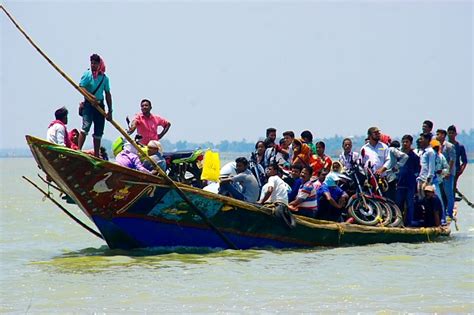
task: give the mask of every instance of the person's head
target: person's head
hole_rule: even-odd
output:
[[[425,186],[423,190],[425,195],[425,198],[429,198],[427,199],[433,198],[435,194],[435,190],[434,186],[430,185],[426,185],[428,186]]]
[[[430,146],[431,136],[427,133],[423,133],[421,134],[419,139],[420,143],[420,148],[424,149]]]
[[[101,61],[101,57],[97,54],[92,54],[90,57],[91,70],[93,71],[97,71],[99,68],[100,63]]]
[[[235,160],[236,164],[236,169],[237,173],[241,173],[245,171],[248,167],[249,163],[247,159],[244,157],[240,157]]]
[[[140,103],[141,110],[144,115],[149,115],[151,111],[152,107],[151,101],[147,99],[142,99]]]
[[[308,130],[305,130],[301,133],[301,137],[305,143],[312,143],[313,141],[313,137],[312,133]]]
[[[344,151],[344,153],[350,153],[352,149],[352,140],[349,138],[345,138],[342,143],[342,147]]]
[[[431,133],[431,132],[433,128],[433,122],[429,120],[425,120],[422,125],[422,133],[427,133],[427,134]]]
[[[430,141],[430,144],[431,146],[435,152],[439,152],[440,150],[440,142],[438,140],[434,139]]]
[[[68,110],[63,106],[55,111],[55,119],[61,121],[65,124],[67,124],[68,120]]]
[[[306,182],[310,180],[313,172],[313,170],[311,166],[305,165],[307,166],[304,166],[301,172],[300,177],[302,178],[303,182]]]
[[[455,141],[457,134],[456,126],[452,125],[448,127],[447,132],[448,138],[450,142],[455,142],[456,140]]]
[[[436,139],[442,143],[446,140],[447,132],[446,130],[442,129],[437,129],[436,134]]]
[[[324,181],[325,184],[329,187],[333,187],[337,186],[337,181],[339,180],[339,176],[336,174],[332,172],[330,172],[326,177]]]
[[[326,177],[329,172],[330,171],[325,168],[323,168],[319,170],[317,174],[319,182],[323,183]]]
[[[75,128],[70,131],[69,132],[69,138],[71,141],[72,142],[77,145],[78,143],[78,139],[79,133],[78,129]]]
[[[338,161],[334,161],[332,164],[331,168],[333,172],[337,172],[338,173],[342,172],[342,164]]]
[[[269,165],[266,170],[268,176],[280,175],[281,174],[281,170],[277,164],[272,163],[272,164]]]
[[[299,139],[294,138],[292,143],[293,147],[293,151],[295,154],[299,154],[301,151],[302,145],[302,141]]]
[[[303,169],[302,165],[298,163],[291,165],[290,176],[295,179],[300,177],[302,169]]]
[[[257,155],[263,155],[265,153],[266,147],[264,141],[259,141],[255,144],[255,148]]]
[[[402,137],[402,141],[401,146],[402,146],[402,150],[407,152],[412,149],[411,148],[413,141],[413,137],[410,135],[407,134]]]
[[[161,145],[159,141],[155,140],[150,140],[147,145],[148,151],[148,155],[150,155],[150,156],[155,154],[158,153],[162,154],[163,152],[162,146]]]
[[[389,147],[393,147],[398,149],[399,147],[400,149],[400,142],[398,140],[394,140],[390,142]]]
[[[320,141],[316,143],[316,152],[318,156],[322,156],[324,155],[325,147],[325,143],[322,141]]]
[[[274,142],[276,138],[276,129],[271,127],[272,128],[267,128],[266,131],[266,138],[272,140],[270,141]]]
[[[284,149],[288,149],[289,145],[289,143],[287,143],[287,141],[283,138],[282,137],[279,141],[280,148],[281,146]]]
[[[270,140],[272,139],[266,138],[264,141],[265,148],[273,148],[275,145],[274,141]]]
[[[284,132],[283,133],[283,137],[287,142],[289,146],[292,143],[295,136],[293,131],[286,131]]]
[[[380,139],[380,134],[381,136],[380,129],[377,127],[370,127],[367,132],[367,138],[369,142],[373,142],[377,143]]]

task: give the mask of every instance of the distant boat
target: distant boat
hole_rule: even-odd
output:
[[[123,167],[113,163],[30,136],[25,136],[38,165],[66,194],[70,196],[85,214],[92,220],[111,249],[125,249],[159,247],[188,247],[229,248],[228,244],[200,217],[191,208],[163,178]],[[204,214],[212,225],[240,249],[271,247],[278,248],[294,248],[303,247],[361,245],[379,243],[405,242],[410,243],[440,240],[450,235],[450,230],[442,228],[405,228],[371,227],[353,224],[330,222],[294,215],[295,226],[291,227],[280,217],[274,215],[272,209],[233,199],[180,183],[176,183],[185,194]]]

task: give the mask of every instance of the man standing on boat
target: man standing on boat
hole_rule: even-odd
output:
[[[368,142],[361,148],[362,164],[366,167],[370,166],[374,172],[378,175],[385,176],[385,172],[388,168],[389,164],[389,153],[388,146],[380,141],[380,129],[377,127],[372,127],[368,129]]]
[[[146,145],[152,140],[161,140],[163,136],[167,133],[171,125],[171,123],[165,119],[157,115],[153,115],[151,112],[152,106],[151,101],[147,99],[143,99],[140,104],[141,108],[141,112],[136,115],[129,128],[128,133],[132,134],[136,129],[138,134],[142,136],[141,144]],[[160,126],[164,129],[158,135],[158,127]]]
[[[112,120],[112,97],[110,91],[109,79],[105,73],[105,64],[102,58],[98,54],[93,54],[90,58],[91,68],[84,73],[79,84],[80,88],[85,92],[93,96],[103,110],[105,109],[104,102],[104,91],[108,109],[107,116],[107,120]],[[99,157],[100,153],[100,146],[105,124],[105,117],[88,101],[86,100],[80,104],[79,114],[83,117],[82,129],[79,135],[78,146],[81,151],[85,141],[93,122],[94,126],[93,142],[94,146],[94,156]]]

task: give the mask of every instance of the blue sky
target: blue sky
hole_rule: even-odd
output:
[[[155,111],[173,123],[167,137],[170,141],[185,140],[196,142],[245,139],[252,141],[264,136],[265,129],[270,126],[277,127],[279,136],[286,130],[293,130],[298,134],[305,129],[311,130],[316,137],[363,135],[369,126],[377,125],[385,132],[394,136],[418,132],[424,119],[433,119],[437,128],[455,124],[461,129],[473,128],[473,3],[468,1],[205,1],[80,2],[4,1],[4,5],[42,49],[67,73],[77,81],[88,67],[90,54],[95,52],[105,57],[114,103],[114,119],[125,127],[125,116],[133,116],[139,109],[141,98],[151,98]],[[0,148],[25,147],[24,134],[31,134],[44,138],[55,109],[65,104],[70,110],[69,128],[80,127],[81,120],[76,113],[81,97],[33,48],[2,13],[1,24],[1,121]],[[106,138],[113,139],[119,134],[108,124],[105,133]]]

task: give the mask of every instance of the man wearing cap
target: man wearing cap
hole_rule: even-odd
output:
[[[137,113],[129,128],[128,133],[132,134],[136,129],[138,134],[142,136],[141,144],[146,145],[152,140],[161,140],[168,131],[171,125],[169,121],[160,116],[151,113],[152,106],[151,101],[147,99],[143,99],[140,104],[141,109],[141,113]],[[163,128],[158,135],[158,130],[159,126]]]
[[[376,127],[369,128],[367,133],[368,137],[368,142],[361,148],[361,152],[362,162],[365,167],[369,167],[369,163],[373,171],[378,175],[384,176],[387,169],[389,165],[388,150],[388,146],[380,141],[380,129]]]
[[[347,193],[342,190],[337,184],[337,180],[340,178],[334,173],[330,172],[326,177],[325,181],[317,191],[317,199],[318,207],[317,214],[316,218],[319,219],[332,221],[339,222],[341,221],[341,215],[344,208],[349,197]]]
[[[442,205],[439,197],[435,193],[435,187],[431,185],[424,186],[424,197],[418,205],[417,212],[415,216],[418,220],[418,226],[425,227],[437,227],[441,225],[441,221]]]
[[[148,151],[147,152],[149,157],[164,171],[166,170],[166,162],[162,154],[163,154],[163,150],[161,145],[159,141],[155,140],[151,140],[150,142],[149,140],[147,147]],[[143,164],[145,168],[151,171],[154,169],[154,165],[152,165],[148,160],[144,160]]]
[[[68,122],[68,111],[64,106],[55,111],[55,119],[49,124],[46,137],[47,141],[60,145],[68,147],[71,147],[71,143],[69,137],[66,125]]]

